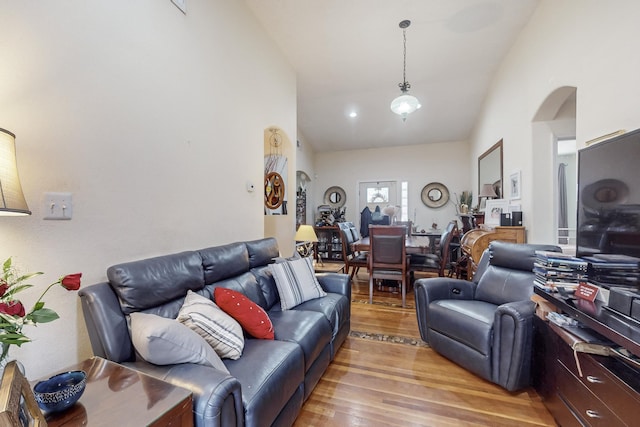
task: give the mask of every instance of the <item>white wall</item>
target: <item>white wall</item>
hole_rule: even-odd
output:
[[[369,181],[386,180],[409,181],[409,219],[413,220],[415,210],[416,216],[416,224],[421,228],[428,229],[435,220],[440,227],[456,218],[456,211],[452,202],[438,209],[429,208],[422,203],[420,193],[424,186],[432,182],[440,182],[448,188],[452,200],[464,190],[470,190],[470,172],[467,166],[469,157],[469,149],[466,142],[443,143],[358,150],[316,153],[316,172],[317,176],[314,210],[323,202],[324,191],[331,186],[341,186],[347,194],[346,209],[346,218],[359,226],[360,215],[357,206],[358,182]]]
[[[577,87],[577,102],[576,135],[579,149],[587,140],[621,129],[633,130],[640,127],[640,88],[637,78],[640,73],[640,58],[633,50],[634,43],[640,36],[640,28],[637,24],[637,18],[640,14],[640,3],[632,0],[616,0],[605,2],[597,0],[542,0],[537,10],[498,71],[471,140],[472,148],[470,165],[473,179],[477,176],[475,159],[495,141],[504,138],[504,168],[506,176],[514,170],[522,170],[522,204],[524,215],[524,224],[528,229],[528,241],[549,243],[554,228],[546,226],[544,215],[535,215],[535,207],[551,206],[552,200],[533,199],[534,187],[537,183],[533,160],[536,154],[533,142],[540,130],[531,124],[534,116],[544,100],[556,89],[565,86]],[[554,192],[549,188],[549,198]]]
[[[20,218],[0,217],[0,260],[13,255],[24,271],[44,271],[47,275],[31,282],[38,288],[24,293],[25,305],[32,304],[43,287],[65,273],[83,272],[83,287],[105,279],[106,267],[119,262],[264,236],[262,191],[246,192],[247,180],[263,188],[263,129],[276,124],[291,136],[296,135],[296,95],[294,72],[245,6],[237,0],[189,1],[186,17],[168,0],[135,0],[42,2],[35,0],[4,2],[0,7],[3,22],[0,26],[0,126],[17,134],[18,165],[25,195],[34,215]],[[27,326],[24,331],[35,341],[12,353],[24,363],[30,379],[59,369],[91,354],[78,297],[58,289],[51,291],[45,302],[59,313],[62,319],[36,328]],[[74,218],[70,221],[43,221],[40,199],[45,191],[73,192]]]

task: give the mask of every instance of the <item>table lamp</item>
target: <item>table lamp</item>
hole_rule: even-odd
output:
[[[28,207],[23,194],[18,174],[16,158],[15,139],[15,135],[10,131],[0,128],[0,215],[14,216],[32,214]]]
[[[313,244],[318,241],[316,233],[311,225],[300,225],[295,235],[296,245],[296,249],[302,257],[306,257],[310,256],[313,252]]]
[[[480,210],[481,202],[481,198],[490,199],[498,197],[492,184],[483,184],[478,196],[478,210]]]

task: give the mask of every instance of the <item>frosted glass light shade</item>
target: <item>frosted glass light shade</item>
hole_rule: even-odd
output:
[[[8,216],[31,215],[26,202],[23,194],[18,174],[15,147],[15,135],[9,131],[0,128],[0,215]]]
[[[422,106],[416,97],[404,93],[397,97],[391,102],[390,107],[391,111],[401,116],[404,121],[408,115],[414,112]]]

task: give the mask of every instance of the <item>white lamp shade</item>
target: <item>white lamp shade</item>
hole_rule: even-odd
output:
[[[496,193],[492,184],[483,184],[481,189],[480,192],[479,197],[486,197],[491,198],[498,197]]]
[[[23,194],[18,174],[15,147],[15,135],[9,131],[0,128],[0,215],[10,216],[27,215],[32,214],[29,210]]]
[[[317,242],[318,240],[316,233],[311,225],[300,225],[297,231],[295,236],[295,240],[299,242]]]
[[[412,113],[421,107],[421,105],[416,97],[405,93],[397,97],[391,102],[390,107],[391,111],[399,115],[404,119],[406,119],[407,115]]]

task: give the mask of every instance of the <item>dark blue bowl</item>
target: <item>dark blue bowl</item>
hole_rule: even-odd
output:
[[[86,385],[86,373],[83,371],[70,371],[53,376],[47,380],[39,382],[34,386],[34,396],[40,408],[46,412],[57,412],[65,410],[75,404],[84,392]]]

